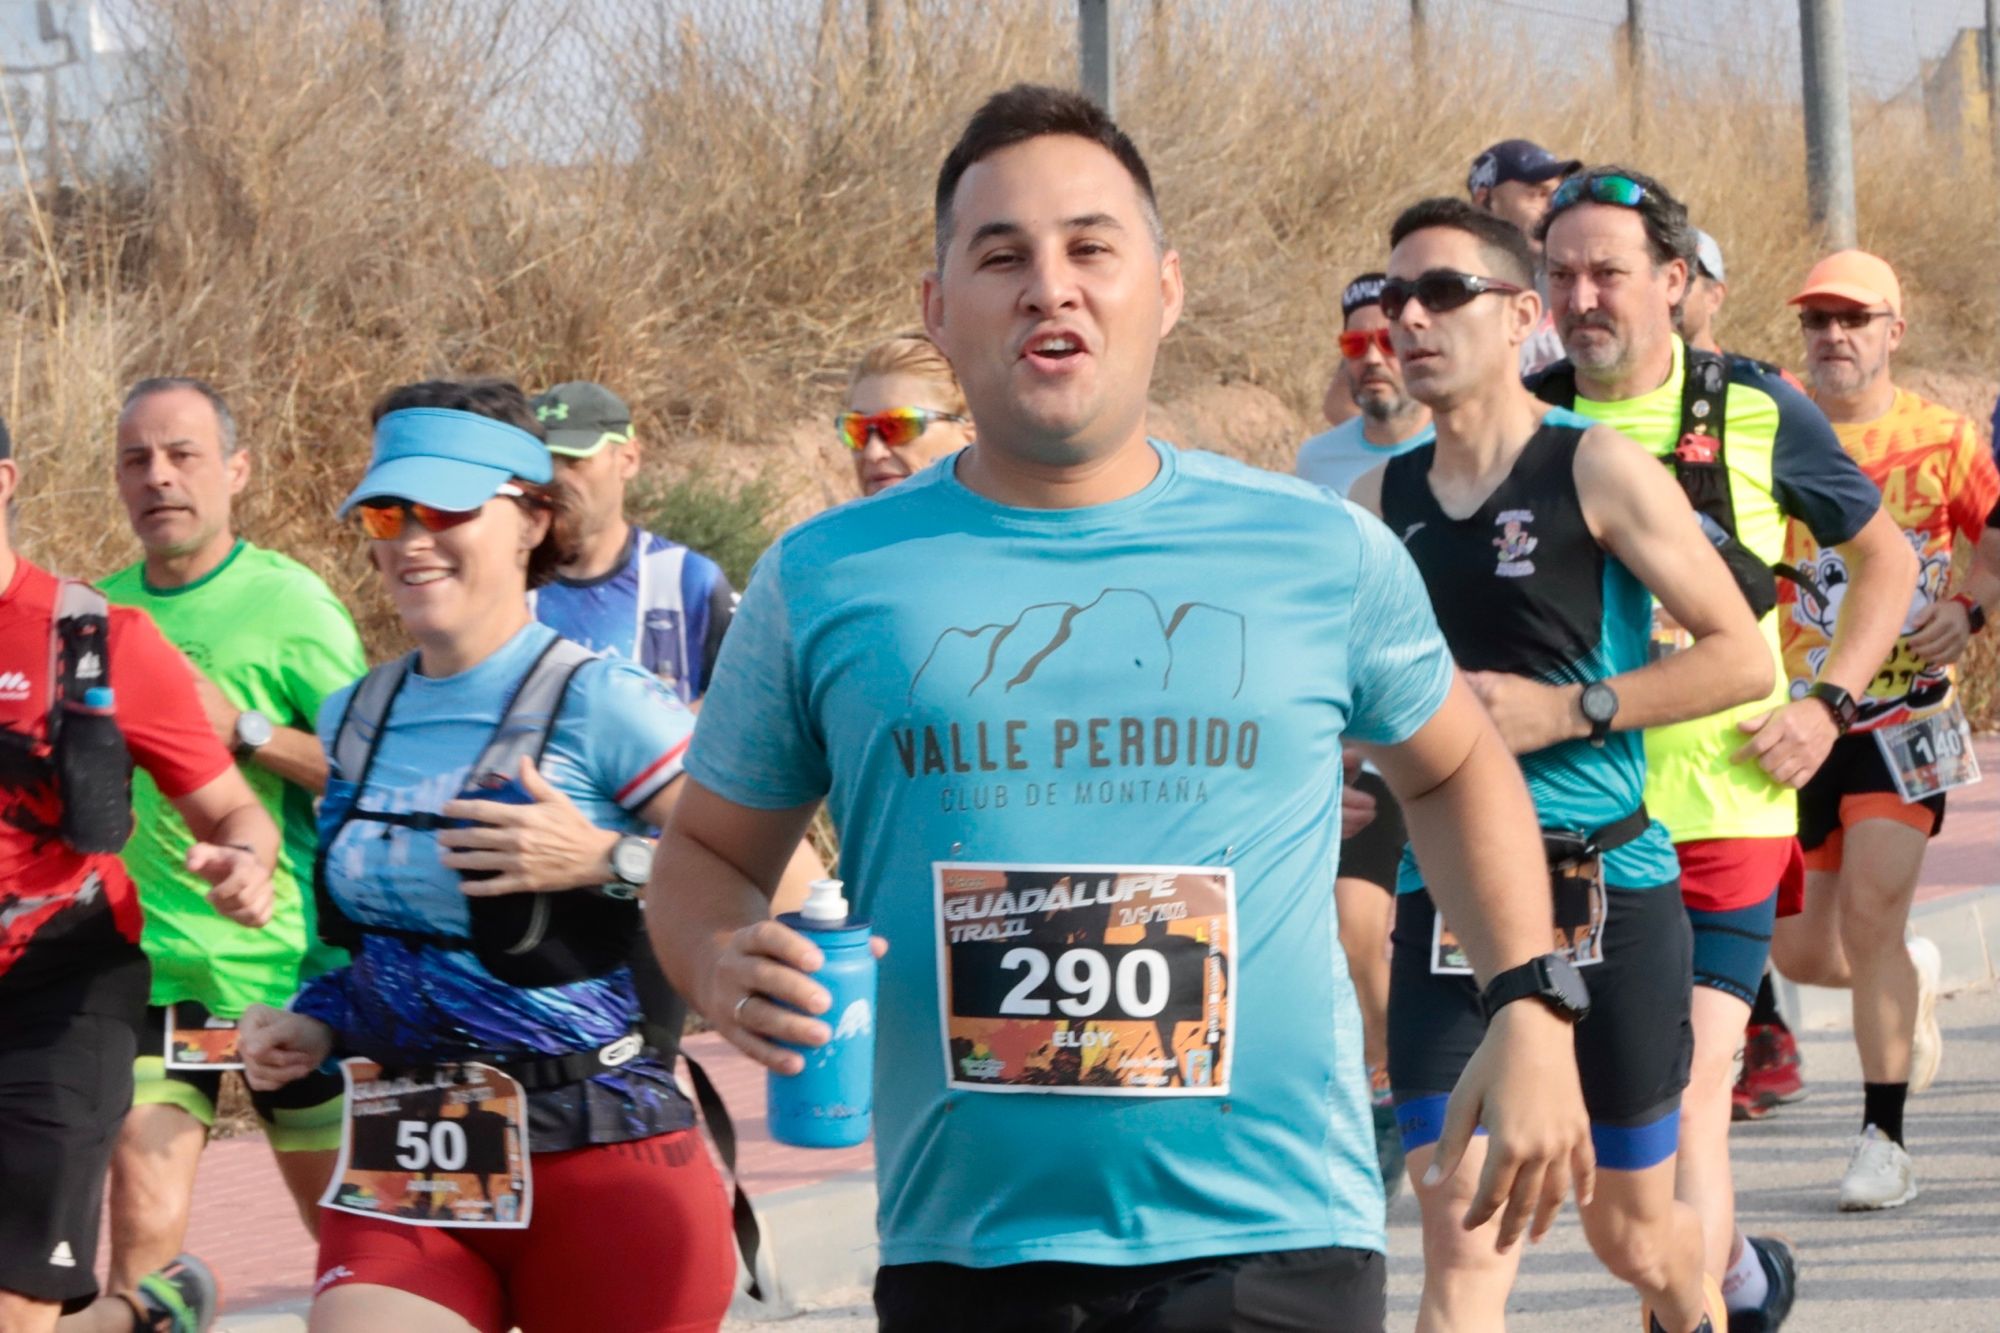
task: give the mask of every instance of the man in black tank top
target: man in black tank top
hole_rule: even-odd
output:
[[[1773,682],[1754,618],[1671,475],[1616,431],[1536,401],[1516,375],[1518,349],[1541,315],[1527,243],[1516,229],[1446,198],[1414,205],[1396,221],[1383,306],[1411,393],[1432,408],[1439,436],[1357,481],[1350,497],[1382,516],[1417,562],[1451,652],[1522,764],[1551,853],[1552,928],[1590,986],[1590,1021],[1575,1029],[1576,1052],[1599,1166],[1595,1199],[1583,1209],[1586,1233],[1604,1266],[1638,1290],[1658,1333],[1724,1332],[1721,1294],[1703,1279],[1700,1221],[1673,1197],[1679,1102],[1690,1059],[1691,944],[1668,833],[1645,813],[1643,728],[1707,714],[1761,696]],[[1391,979],[1389,1072],[1424,1223],[1425,1283],[1420,1324],[1497,1327],[1519,1262],[1486,1228],[1467,1233],[1459,1223],[1485,1152],[1466,1124],[1443,1121],[1443,1098],[1475,1048],[1489,1012],[1423,887],[1423,868],[1407,857],[1400,880]],[[1654,596],[1696,637],[1687,652],[1651,662],[1648,645]],[[1434,1162],[1443,1180],[1423,1183]]]

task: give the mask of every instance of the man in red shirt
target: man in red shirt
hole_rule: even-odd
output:
[[[96,843],[75,820],[65,823],[65,800],[116,792],[130,777],[101,718],[108,712],[130,758],[151,775],[201,840],[189,852],[187,866],[213,886],[207,897],[215,911],[257,927],[269,919],[278,833],[205,719],[189,666],[141,611],[109,607],[102,635],[76,651],[65,678],[102,681],[83,713],[63,703],[53,647],[62,581],[13,553],[10,509],[21,478],[4,423],[0,423],[0,1182],[0,1331],[48,1333],[64,1311],[82,1309],[95,1295],[94,1261],[104,1178],[111,1149],[132,1094],[132,1062],[149,986],[149,966],[139,947],[140,913],[134,890],[114,852],[80,852],[71,842]],[[132,1328],[155,1316],[134,1303]],[[170,1328],[180,1329],[182,1312],[168,1311]],[[59,715],[61,739],[52,739],[50,722]]]

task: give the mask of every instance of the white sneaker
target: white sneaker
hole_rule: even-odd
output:
[[[1919,1192],[1910,1158],[1905,1150],[1871,1124],[1860,1135],[1839,1190],[1839,1208],[1843,1211],[1865,1211],[1900,1207],[1915,1199]]]
[[[1923,1092],[1933,1084],[1941,1061],[1942,1035],[1936,1011],[1939,996],[1942,965],[1941,954],[1936,943],[1921,935],[1911,935],[1905,944],[1917,972],[1919,984],[1918,1008],[1913,1037],[1909,1085],[1911,1094]]]

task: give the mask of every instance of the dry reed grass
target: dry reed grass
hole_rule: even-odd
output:
[[[243,524],[251,536],[307,558],[357,607],[378,648],[391,634],[350,542],[331,527],[330,506],[366,458],[365,406],[388,385],[426,374],[505,371],[532,386],[582,376],[611,382],[633,403],[661,466],[765,474],[796,511],[844,488],[843,468],[816,427],[861,345],[910,319],[927,250],[931,177],[960,120],[990,90],[1019,79],[1067,81],[1074,66],[1072,7],[1058,1],[905,0],[871,58],[853,6],[708,5],[716,26],[662,25],[616,46],[579,22],[595,75],[545,113],[607,146],[598,154],[538,166],[494,119],[533,53],[503,47],[471,12],[436,5],[392,48],[372,0],[159,0],[146,175],[23,197],[0,232],[0,318],[10,339],[3,405],[29,471],[18,530],[37,559],[93,575],[135,556],[107,483],[110,430],[119,386],[149,372],[202,373],[233,397],[263,472]],[[1638,124],[1613,75],[1548,76],[1527,50],[1467,29],[1438,41],[1429,79],[1409,70],[1400,34],[1353,31],[1323,7],[1248,0],[1231,8],[1158,6],[1124,60],[1123,115],[1152,160],[1172,241],[1183,251],[1192,300],[1160,363],[1160,396],[1195,400],[1223,385],[1262,389],[1280,403],[1260,445],[1222,444],[1268,458],[1317,417],[1339,284],[1381,258],[1387,222],[1414,197],[1460,190],[1466,162],[1490,139],[1522,134],[1587,158],[1639,164],[1678,188],[1726,249],[1734,282],[1723,328],[1735,348],[1796,361],[1784,294],[1812,259],[1797,110],[1774,89],[1720,74],[1678,72]],[[1939,372],[1993,374],[2000,215],[1982,165],[1949,170],[1906,107],[1857,108],[1862,237],[1904,272],[1916,318],[1905,361]]]

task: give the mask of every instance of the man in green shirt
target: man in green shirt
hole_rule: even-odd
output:
[[[111,1293],[132,1292],[141,1277],[173,1259],[185,1237],[198,1160],[213,1120],[222,1064],[230,1063],[234,1021],[252,1002],[283,1006],[303,980],[345,960],[318,941],[311,886],[315,847],[313,799],[326,785],[325,760],[313,729],[323,699],[365,671],[363,648],[349,614],[321,580],[299,563],[236,536],[230,506],[251,479],[251,456],[222,397],[202,381],[175,377],[143,380],[128,392],[117,424],[117,483],[145,558],[101,581],[110,602],[144,608],[195,666],[204,709],[283,835],[273,919],[264,930],[246,930],[210,911],[182,863],[192,835],[143,772],[134,780],[135,833],[122,856],[145,909],[142,945],[152,964],[151,1006],[141,1036],[134,1101],[113,1160]],[[284,1177],[310,1229],[338,1148],[342,1081],[323,1073],[252,1100]],[[128,1328],[126,1303],[110,1295],[91,1311],[106,1330]]]

